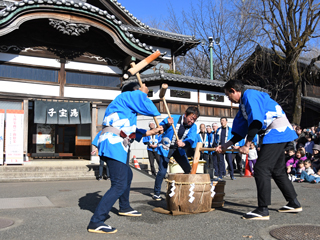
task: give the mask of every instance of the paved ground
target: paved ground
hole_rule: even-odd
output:
[[[208,213],[179,216],[173,216],[161,214],[151,211],[155,207],[160,206],[165,207],[165,201],[161,202],[152,201],[151,196],[154,180],[141,174],[135,173],[131,194],[131,203],[133,207],[143,213],[143,217],[121,217],[117,215],[117,203],[110,214],[111,218],[106,223],[118,228],[118,233],[109,235],[88,233],[86,228],[93,211],[104,193],[110,186],[110,180],[97,181],[95,180],[75,181],[1,183],[0,194],[0,201],[5,199],[7,206],[11,198],[15,198],[11,202],[11,208],[0,208],[0,218],[11,219],[15,221],[15,225],[0,230],[0,239],[49,239],[53,240],[74,239],[137,239],[141,240],[148,239],[219,239],[272,239],[266,238],[269,227],[295,224],[319,224],[319,216],[320,184],[294,183],[300,201],[303,205],[304,211],[298,214],[277,213],[276,210],[286,203],[274,183],[272,190],[272,204],[270,208],[271,221],[249,221],[240,219],[243,213],[253,210],[256,205],[256,193],[254,179],[237,177],[236,181],[226,180],[225,198],[226,202],[225,207]],[[16,198],[25,198],[32,202],[31,197],[35,199],[49,200],[54,206],[43,204],[18,206]],[[163,183],[163,192],[167,184]]]

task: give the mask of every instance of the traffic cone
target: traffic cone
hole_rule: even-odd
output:
[[[133,156],[134,160],[134,167],[137,169],[141,170],[140,166],[139,165],[138,160],[137,160],[135,155]]]
[[[252,177],[252,176],[249,166],[248,159],[248,155],[246,155],[245,171],[244,177]]]

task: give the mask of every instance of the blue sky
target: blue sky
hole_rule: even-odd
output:
[[[172,6],[176,14],[181,15],[182,10],[189,11],[191,3],[195,5],[199,2],[198,1],[192,0],[136,0],[138,1],[130,0],[118,0],[127,10],[144,23],[149,24],[152,20],[156,20],[160,22],[169,16],[169,8]],[[320,38],[316,39],[312,39],[308,43],[309,46],[318,47],[320,43]],[[157,28],[163,28],[160,26],[154,26]]]
[[[155,19],[160,20],[167,17],[169,13],[168,7],[169,8],[171,4],[172,6],[175,11],[175,12],[180,13],[183,9],[187,10],[192,0],[140,0],[136,1],[130,0],[118,0],[127,10],[140,20],[145,23],[149,23],[147,22],[153,19]]]

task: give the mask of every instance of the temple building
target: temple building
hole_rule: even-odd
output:
[[[23,110],[23,155],[25,160],[36,158],[85,158],[90,159],[91,141],[101,129],[103,117],[108,104],[119,94],[121,85],[126,81],[137,81],[134,76],[126,80],[122,78],[133,62],[138,63],[159,48],[161,56],[142,70],[142,79],[150,89],[149,95],[162,114],[158,120],[162,120],[167,116],[163,103],[159,98],[159,91],[162,83],[166,83],[170,86],[165,96],[172,114],[182,114],[188,106],[198,106],[202,115],[196,124],[218,122],[221,116],[229,117],[231,122],[237,111],[237,106],[233,106],[225,96],[221,88],[225,82],[190,77],[167,73],[165,69],[171,67],[176,57],[182,55],[200,43],[194,36],[181,35],[152,28],[143,23],[131,14],[120,2],[113,0],[27,0],[20,1],[9,0],[0,0],[0,109],[9,110]],[[143,144],[133,144],[132,153],[142,157],[147,155]],[[148,128],[150,117],[138,116],[138,127]]]

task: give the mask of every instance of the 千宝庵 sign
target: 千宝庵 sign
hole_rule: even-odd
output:
[[[34,123],[51,124],[86,124],[91,123],[90,103],[66,102],[62,102],[40,101],[35,101],[34,112],[35,112],[34,117]]]

